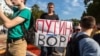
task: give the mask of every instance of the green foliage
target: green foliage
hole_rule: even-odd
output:
[[[40,17],[44,12],[44,11],[39,9],[41,8],[36,4],[32,6],[32,12],[35,20],[39,18],[40,18]]]
[[[87,10],[86,8],[87,13],[83,13],[83,16],[86,15],[94,16],[96,18],[96,22],[99,23],[100,23],[100,0],[93,0],[93,3],[88,4],[90,5],[86,4],[90,1],[83,0],[87,2],[84,2],[85,6],[87,6]]]
[[[71,19],[72,23],[73,21],[73,26],[77,26],[78,25],[80,20],[76,19]]]

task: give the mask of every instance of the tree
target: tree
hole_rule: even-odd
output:
[[[76,19],[77,18],[72,18],[71,21],[73,22],[73,26],[77,26],[78,25],[80,20]]]
[[[99,23],[100,23],[100,0],[88,0],[90,1],[84,0],[84,3],[87,8],[86,7],[86,12],[88,13],[83,13],[83,15],[81,16],[87,15],[94,16],[96,18],[96,22]],[[87,4],[92,1],[93,1],[93,3]]]
[[[43,10],[40,10],[39,6],[36,4],[32,6],[32,10],[33,16],[35,20],[39,18],[40,18],[41,14],[45,13],[44,12]]]

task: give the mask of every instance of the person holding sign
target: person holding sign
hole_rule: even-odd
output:
[[[14,12],[13,16],[9,18],[5,16],[0,6],[0,19],[2,19],[4,23],[4,25],[7,29],[8,27],[8,32],[7,47],[7,51],[10,53],[8,54],[7,52],[7,56],[26,56],[26,53],[27,45],[26,41],[23,37],[24,34],[21,27],[21,23],[22,24],[26,27],[27,30],[29,28],[31,16],[31,11],[28,9],[27,9],[25,5],[26,1],[27,0],[6,0],[7,5],[10,5],[8,6],[12,8]]]
[[[47,7],[48,9],[48,13],[46,13],[42,14],[40,18],[43,19],[55,20],[59,20],[59,19],[58,15],[55,14],[54,7],[54,3],[50,2],[49,2]],[[55,47],[57,48],[53,47],[46,47],[42,46],[41,49],[41,56],[52,56],[59,55],[59,50],[58,49],[60,49],[61,52],[62,50],[60,48],[61,47]]]
[[[41,19],[46,19],[55,20],[59,20],[59,17],[55,14],[54,7],[54,3],[50,2],[49,1],[48,5],[47,9],[48,7],[48,13],[45,13],[40,16]]]

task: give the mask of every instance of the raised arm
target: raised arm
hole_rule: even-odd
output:
[[[13,7],[13,5],[11,1],[12,0],[5,0],[6,4],[11,8]]]

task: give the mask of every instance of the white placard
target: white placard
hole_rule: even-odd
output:
[[[49,46],[56,47],[54,46],[59,47],[66,47],[69,39],[70,39],[70,38],[72,34],[72,22],[70,21],[65,21],[51,20],[42,19],[38,19],[36,22],[36,31],[37,29],[36,37],[36,41],[35,42],[37,43],[34,43],[38,46],[39,45],[46,46],[51,47]]]
[[[36,28],[38,33],[41,33],[46,34],[51,33],[61,35],[70,35],[68,34],[72,33],[72,22],[70,21],[64,21],[52,20],[38,19],[36,22]]]

